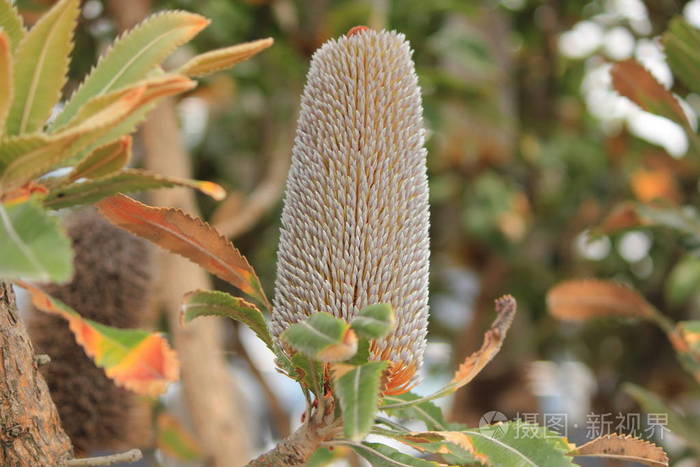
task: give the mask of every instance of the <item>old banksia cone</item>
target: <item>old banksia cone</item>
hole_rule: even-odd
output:
[[[376,303],[390,303],[396,312],[396,326],[393,332],[373,345],[372,358],[392,361],[388,391],[402,392],[416,383],[416,372],[421,367],[426,338],[428,313],[429,235],[429,208],[421,98],[409,45],[401,33],[354,28],[348,35],[326,43],[314,54],[303,95],[284,204],[272,325],[272,331],[277,337],[291,324],[305,319],[313,313],[324,311],[349,321],[364,307]]]

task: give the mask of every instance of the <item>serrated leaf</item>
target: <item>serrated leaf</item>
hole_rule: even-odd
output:
[[[676,17],[670,23],[668,31],[663,36],[662,41],[667,60],[673,72],[674,76],[678,76],[683,83],[692,91],[700,94],[700,31],[688,23],[681,17]]]
[[[123,195],[116,195],[96,203],[101,213],[114,224],[146,239],[169,251],[182,255],[223,280],[232,284],[269,309],[269,304],[255,272],[248,262],[232,244],[209,225],[200,219],[191,217],[178,209],[150,207]]]
[[[196,290],[186,294],[183,299],[181,318],[183,323],[188,323],[196,318],[204,316],[217,316],[226,317],[242,323],[250,327],[261,340],[271,349],[273,348],[272,338],[269,332],[267,324],[261,311],[254,305],[239,297],[235,297],[225,292],[204,290]]]
[[[73,272],[72,260],[73,256],[70,240],[63,231],[57,219],[49,215],[35,199],[24,202],[7,205],[0,204],[0,276],[4,279],[24,279],[28,280],[62,282],[69,280]]]
[[[16,283],[31,294],[33,305],[39,310],[63,317],[67,321],[76,341],[94,361],[96,365],[104,369],[105,374],[121,386],[137,393],[154,397],[164,392],[168,384],[178,379],[179,365],[174,352],[160,334],[139,330],[120,329],[108,326],[83,318],[71,308],[37,288],[24,282]]]
[[[609,458],[631,462],[635,462],[655,467],[668,467],[669,460],[665,452],[659,447],[648,441],[629,436],[614,434],[609,434],[595,439],[570,451],[568,455],[577,457],[579,456]]]
[[[478,463],[484,465],[495,465],[489,463],[487,456],[478,452],[474,444],[469,436],[459,431],[428,431],[424,432],[416,432],[406,433],[395,438],[419,451],[435,454],[439,454],[445,461],[451,464],[467,464]]]
[[[413,405],[405,406],[400,408],[386,411],[391,415],[401,418],[409,419],[413,420],[417,419],[421,421],[425,424],[427,430],[434,431],[447,430],[448,424],[445,420],[441,409],[431,401],[424,401]],[[409,392],[399,395],[385,395],[382,402],[386,404],[408,403],[421,399],[422,396]],[[385,410],[381,406],[380,410]]]
[[[610,281],[589,279],[562,281],[547,292],[547,306],[550,313],[558,319],[570,321],[582,321],[593,318],[614,316],[619,317],[649,319],[654,315],[653,307],[640,295],[632,289],[622,284]]]
[[[685,127],[689,127],[690,123],[676,98],[662,85],[656,79],[646,68],[635,60],[631,59],[616,63],[611,68],[612,84],[616,91],[636,104],[644,110],[667,118]]]
[[[194,437],[183,427],[181,423],[172,416],[166,413],[162,413],[158,416],[156,425],[157,427],[157,448],[169,457],[182,461],[196,461],[202,459],[202,451]]]
[[[10,0],[0,0],[0,27],[8,36],[10,44],[10,50],[14,53],[25,34],[22,18],[17,11],[17,10]]]
[[[515,421],[461,431],[469,438],[473,445],[476,453],[490,464],[495,466],[550,467],[571,467],[575,466],[567,455],[572,447],[565,438],[542,427]]]
[[[67,181],[74,181],[83,178],[96,179],[114,173],[127,166],[132,154],[132,137],[127,135],[116,141],[100,147],[96,149],[86,158],[75,167],[67,177]]]
[[[23,184],[45,173],[81,147],[100,135],[104,131],[126,116],[138,103],[145,89],[139,88],[130,91],[117,100],[85,120],[81,124],[51,136],[40,134],[34,134],[11,137],[0,142],[0,191],[8,191]]]
[[[345,321],[326,312],[313,313],[307,320],[290,325],[280,336],[287,344],[297,351],[315,359],[326,362],[340,362],[353,356],[357,350],[357,337]]]
[[[391,447],[377,443],[363,442],[365,443],[338,442],[337,444],[350,446],[354,451],[368,461],[374,467],[438,467],[446,465],[437,462],[424,460],[401,452]]]
[[[20,42],[15,54],[13,80],[14,98],[7,121],[6,132],[11,135],[33,132],[41,129],[51,113],[53,106],[58,102],[62,88],[66,81],[70,55],[73,48],[73,35],[79,13],[79,0],[61,0],[45,13]]]
[[[9,40],[7,35],[4,31],[0,30],[0,138],[4,133],[6,119],[12,104],[13,91],[12,74],[13,69],[12,56]],[[0,0],[1,5],[5,0]],[[0,12],[2,8],[0,5]]]
[[[358,336],[370,339],[378,339],[383,337],[389,333],[395,327],[395,314],[390,304],[375,304],[364,308],[357,315],[350,323],[352,329],[356,332]]]
[[[333,385],[342,409],[343,427],[344,436],[357,442],[363,439],[372,428],[379,401],[380,384],[383,371],[387,367],[387,363],[382,361],[374,361],[356,367],[333,381]]]
[[[644,411],[648,413],[660,414],[666,414],[667,418],[667,428],[676,435],[682,438],[690,444],[696,452],[700,453],[700,420],[694,420],[676,410],[665,402],[657,395],[635,384],[627,383],[623,385],[623,391],[635,399]]]
[[[214,50],[197,55],[192,58],[176,71],[178,73],[189,76],[196,77],[206,76],[215,72],[229,68],[252,57],[265,49],[271,46],[274,42],[272,38],[266,38],[229,47]]]
[[[99,178],[57,187],[51,190],[44,201],[44,205],[52,209],[59,209],[72,206],[94,203],[109,196],[119,193],[126,193],[159,188],[182,186],[196,189],[218,200],[223,199],[225,192],[222,187],[212,182],[204,181],[181,179],[174,177],[161,176],[155,173],[137,169],[124,169],[122,171]]]
[[[178,11],[172,11],[153,15],[119,38],[101,59],[71,98],[53,123],[52,128],[58,128],[68,123],[90,99],[119,89],[146,78],[147,74],[178,47],[188,41],[210,23],[207,19],[199,15]]]

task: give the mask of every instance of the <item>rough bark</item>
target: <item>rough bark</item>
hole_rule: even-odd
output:
[[[9,284],[0,282],[0,465],[7,467],[34,466],[54,466],[61,465],[73,457],[73,450],[69,439],[61,427],[59,416],[49,393],[46,383],[39,373],[34,357],[34,351],[26,330],[18,315],[13,290]]]

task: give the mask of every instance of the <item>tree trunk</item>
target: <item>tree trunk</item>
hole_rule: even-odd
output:
[[[62,428],[56,408],[50,396],[46,383],[39,373],[34,357],[34,351],[26,330],[17,312],[14,293],[10,284],[0,282],[0,465],[4,467],[37,466],[58,466],[73,457],[72,444]]]

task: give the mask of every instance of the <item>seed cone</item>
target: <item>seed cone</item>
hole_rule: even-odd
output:
[[[313,56],[304,91],[286,191],[278,256],[276,290],[271,325],[273,334],[278,336],[291,324],[307,318],[310,314],[325,311],[349,321],[365,306],[377,303],[390,303],[396,312],[396,330],[373,346],[373,358],[392,361],[386,393],[401,393],[416,383],[416,371],[421,367],[427,332],[429,255],[429,208],[421,98],[409,45],[402,34],[359,29],[350,35],[326,42]]]
[[[77,453],[86,454],[101,449],[124,449],[147,445],[150,440],[150,407],[145,400],[130,392],[114,385],[75,342],[73,335],[62,318],[36,311],[30,315],[28,323],[29,331],[37,353],[47,353],[52,361],[42,368],[53,399],[58,409],[63,426],[73,443]],[[149,277],[148,247],[143,241],[110,224],[91,209],[77,213],[67,220],[67,229],[75,251],[75,275],[70,283],[63,285],[48,285],[43,288],[46,292],[71,306],[82,316],[104,324],[125,328],[145,327],[151,320],[147,312]]]

